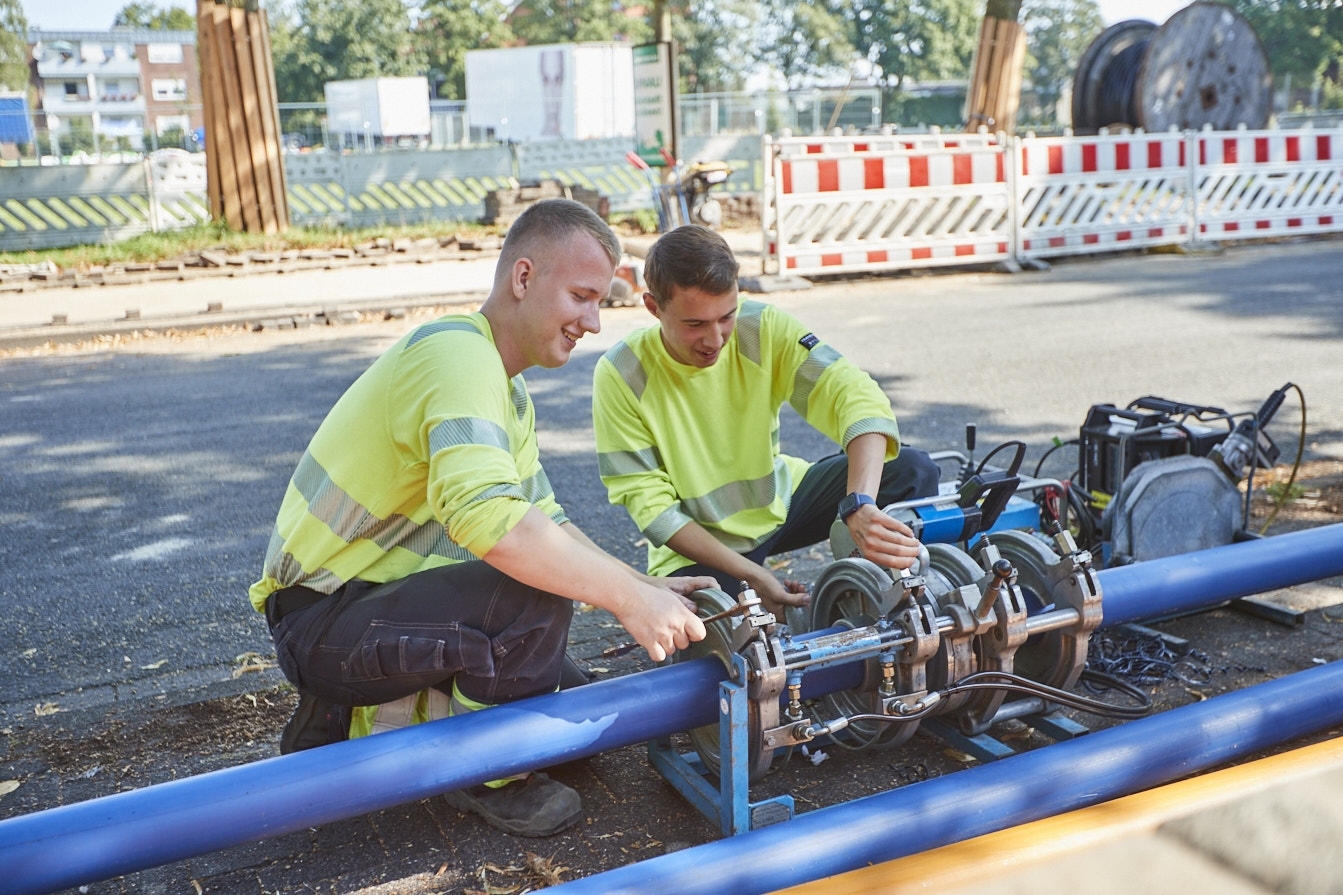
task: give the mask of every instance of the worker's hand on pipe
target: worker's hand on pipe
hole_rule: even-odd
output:
[[[658,585],[649,584],[641,585],[637,599],[628,600],[616,617],[625,629],[648,653],[653,662],[661,662],[677,650],[686,648],[692,643],[703,639],[706,634],[705,627],[692,608],[688,608],[686,597],[671,587],[672,580],[660,580]],[[686,578],[685,582],[693,582],[700,579]]]
[[[655,587],[663,587],[668,588],[682,597],[682,602],[690,611],[694,612],[698,609],[691,596],[696,590],[711,589],[717,589],[721,586],[717,580],[710,576],[685,576],[659,577],[640,574],[641,578],[647,583]]]
[[[888,568],[901,570],[910,568],[918,558],[921,546],[910,528],[904,523],[893,518],[875,506],[863,505],[845,521],[850,533],[862,557]]]

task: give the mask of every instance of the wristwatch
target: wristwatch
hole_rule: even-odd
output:
[[[865,494],[855,493],[848,493],[840,502],[838,506],[838,516],[840,521],[844,522],[863,505],[871,505],[875,506],[876,502],[872,497]]]

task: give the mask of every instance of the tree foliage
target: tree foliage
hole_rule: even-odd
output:
[[[1073,82],[1082,54],[1105,28],[1096,0],[1032,0],[1023,7],[1022,24],[1027,33],[1026,74],[1042,113],[1038,119],[1041,124],[1054,124],[1056,120],[1051,113]]]
[[[392,76],[423,75],[427,69],[425,55],[413,40],[409,10],[401,0],[300,0],[291,8],[274,10],[270,20],[278,95],[281,102],[318,102],[324,98],[324,85],[327,81]]]
[[[1343,59],[1343,0],[1230,0],[1230,4],[1252,25],[1262,42],[1276,81],[1281,84],[1287,78],[1299,86],[1313,85],[1319,78],[1326,78],[1338,85],[1340,63]]]
[[[871,68],[873,82],[882,88],[886,106],[890,107],[906,81],[932,81],[968,77],[982,15],[979,0],[857,0],[851,3],[833,0],[836,10],[847,23],[850,41]]]
[[[591,41],[627,40],[635,44],[645,43],[653,37],[652,24],[642,15],[631,15],[629,6],[619,0],[524,0],[513,7],[510,24],[516,36],[525,44],[537,45]]]
[[[790,89],[801,87],[805,80],[838,70],[847,74],[857,59],[857,52],[849,37],[849,29],[840,13],[821,4],[795,0],[761,0],[764,22],[760,51],[761,59],[775,72],[781,76]]]
[[[515,42],[515,36],[506,21],[507,8],[503,0],[428,0],[419,8],[414,43],[429,65],[430,80],[437,85],[437,96],[455,99],[465,99],[465,53],[472,49],[505,47]]]
[[[0,0],[0,89],[26,92],[30,81],[29,53],[27,38],[28,24],[19,0]]]
[[[742,35],[753,33],[759,18],[761,6],[756,0],[706,0],[678,6],[672,10],[672,35],[677,45],[680,86],[682,92],[723,92],[743,89],[747,73],[758,63],[760,56],[754,43],[743,40]]]
[[[113,22],[113,27],[122,27],[141,28],[153,30],[196,30],[195,15],[183,8],[174,6],[161,7],[152,3],[136,1],[125,5],[117,14]]]

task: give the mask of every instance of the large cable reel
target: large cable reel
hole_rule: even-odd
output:
[[[1144,20],[1125,20],[1107,28],[1084,50],[1073,79],[1072,127],[1077,134],[1095,134],[1100,128],[1127,127],[1158,133],[1170,130],[1262,128],[1268,123],[1272,100],[1272,76],[1266,52],[1251,23],[1228,5],[1214,2],[1195,2],[1176,12],[1161,27]]]

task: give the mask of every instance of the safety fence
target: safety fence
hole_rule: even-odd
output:
[[[479,220],[484,216],[484,198],[491,190],[511,188],[530,181],[549,180],[596,190],[608,200],[612,214],[654,209],[656,182],[626,159],[632,145],[628,139],[603,140],[536,142],[465,149],[363,153],[318,152],[285,154],[284,161],[291,224],[354,228]],[[0,252],[110,242],[148,232],[178,228],[209,219],[204,154],[162,149],[146,158],[122,164],[0,167]],[[724,160],[734,169],[722,192],[758,196],[763,185],[759,137],[698,137],[681,142],[684,160]]]
[[[964,135],[905,142],[766,138],[762,146],[766,182],[762,206],[767,272],[806,276],[1048,257],[1162,245],[1343,231],[1343,130],[1303,131],[1125,133],[1078,137],[967,140]]]
[[[790,138],[710,137],[683,140],[685,160],[724,160],[735,170],[721,190],[761,198],[768,271],[808,275],[1037,258],[1216,239],[1225,240],[1343,231],[1343,130],[1294,130],[1102,135],[1090,137],[1026,138],[1002,142],[987,134],[918,134]],[[440,151],[392,151],[374,154],[321,152],[288,154],[284,158],[292,224],[355,227],[478,220],[487,192],[545,178],[596,190],[607,198],[614,215],[654,209],[654,181],[627,161],[628,140],[542,142]],[[165,150],[128,164],[0,167],[0,252],[100,243],[209,220],[202,154]]]

